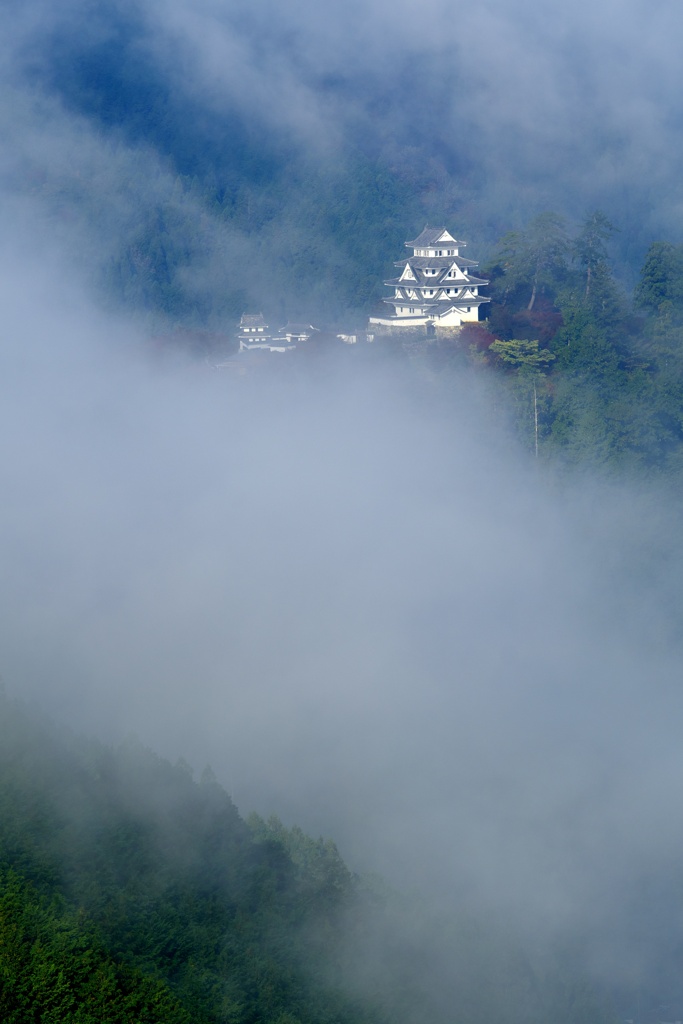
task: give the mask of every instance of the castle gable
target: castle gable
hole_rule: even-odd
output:
[[[477,266],[477,262],[459,257],[458,247],[462,245],[445,227],[426,226],[418,237],[405,244],[415,250],[412,256],[394,264],[400,271],[400,276],[384,283],[392,289],[393,295],[382,300],[393,309],[385,314],[369,319],[371,323],[389,327],[414,327],[427,328],[431,325],[459,326],[462,322],[479,320],[479,307],[488,301],[487,297],[479,295],[479,287],[489,283],[484,279],[475,277],[471,271]]]
[[[417,248],[427,248],[440,244],[461,245],[465,243],[460,243],[443,227],[434,227],[426,226],[417,238],[404,244],[408,247]]]

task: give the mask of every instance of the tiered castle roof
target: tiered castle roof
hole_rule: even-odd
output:
[[[466,245],[466,242],[459,242],[443,227],[436,228],[434,227],[426,226],[417,238],[411,241],[407,241],[403,244],[410,248],[432,247],[449,244],[457,247]]]
[[[416,238],[404,244],[413,250],[413,255],[394,263],[401,271],[400,275],[384,283],[394,289],[394,295],[383,301],[394,308],[389,320],[405,323],[448,323],[453,326],[465,320],[478,319],[478,307],[489,299],[479,294],[479,288],[488,284],[487,280],[476,276],[470,271],[479,264],[461,256],[458,250],[466,244],[456,240],[446,228],[426,226]]]

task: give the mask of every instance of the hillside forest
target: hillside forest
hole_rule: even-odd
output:
[[[339,113],[332,132],[312,138],[274,120],[266,106],[250,107],[243,92],[228,93],[219,105],[190,82],[174,78],[156,48],[148,11],[109,2],[90,12],[91,32],[77,34],[68,18],[32,26],[21,50],[21,84],[15,88],[2,183],[8,195],[27,203],[52,235],[60,236],[75,270],[86,275],[106,306],[135,316],[152,336],[175,337],[203,357],[226,345],[242,312],[260,310],[278,327],[291,320],[355,330],[379,307],[404,242],[429,224],[445,224],[469,245],[467,251],[491,280],[487,333],[476,332],[461,345],[509,396],[512,420],[525,448],[539,456],[559,457],[566,463],[677,473],[681,458],[683,408],[680,384],[683,299],[681,240],[649,235],[642,200],[611,188],[593,213],[589,191],[560,200],[540,165],[512,192],[484,172],[482,152],[436,131],[444,112],[434,96],[428,105],[416,83],[431,81],[427,55],[413,56],[409,88],[400,54],[374,74],[329,75],[311,67],[297,50],[298,75],[325,108]],[[277,19],[256,34],[265,50],[294,45]],[[445,346],[424,356],[436,375],[461,356]],[[456,67],[439,67],[445,83],[455,77],[443,98],[461,88]],[[256,33],[255,24],[234,14],[238,38]],[[31,144],[27,122],[43,142]]]
[[[484,271],[491,280],[487,322],[465,328],[459,348],[468,347],[469,359],[492,371],[509,395],[512,420],[525,447],[538,457],[551,456],[567,464],[598,466],[609,471],[619,467],[646,473],[679,473],[683,448],[683,247],[660,241],[649,246],[633,296],[629,296],[613,275],[609,258],[609,244],[616,230],[604,214],[595,211],[572,233],[557,214],[539,214],[521,231],[504,235]],[[452,355],[458,343],[435,346]]]
[[[636,546],[634,583],[605,568],[606,589],[575,583],[575,548],[561,541],[582,519],[539,539],[547,492],[571,497],[572,483],[625,481],[656,506],[683,476],[683,224],[680,199],[679,33],[666,25],[666,9],[614,16],[605,5],[571,5],[554,19],[525,2],[444,9],[443,24],[377,3],[357,5],[69,0],[63,5],[11,0],[3,9],[0,179],[5,277],[5,659],[59,707],[64,693],[113,692],[130,717],[155,718],[154,685],[179,719],[183,744],[203,673],[240,696],[264,679],[298,715],[302,678],[334,726],[332,687],[360,693],[348,721],[352,741],[374,714],[409,768],[434,747],[452,824],[444,831],[405,793],[400,822],[420,853],[436,849],[449,868],[468,839],[467,772],[452,786],[449,737],[439,747],[430,728],[450,724],[430,702],[430,672],[448,694],[465,680],[458,722],[493,759],[513,751],[500,774],[514,786],[538,762],[537,778],[518,787],[533,811],[529,835],[544,831],[542,788],[551,787],[555,744],[571,778],[585,770],[589,828],[572,827],[583,799],[568,789],[558,836],[576,837],[590,865],[610,820],[609,758],[645,808],[627,821],[604,878],[632,855],[637,868],[619,892],[615,948],[647,950],[640,972],[600,962],[600,913],[586,926],[567,882],[568,926],[539,929],[460,889],[435,894],[365,874],[330,840],[237,805],[210,768],[166,761],[133,737],[113,745],[75,733],[0,690],[0,1021],[4,1024],[603,1024],[669,1021],[682,1004],[680,838],[660,845],[659,829],[676,821],[679,766],[680,608],[676,534],[642,549],[609,523],[619,555]],[[379,309],[396,261],[426,224],[447,226],[489,281],[482,322],[416,343],[391,336],[346,347],[335,332],[362,330]],[[320,338],[284,357],[233,360],[238,317],[259,310],[274,327],[301,320],[321,327]],[[493,433],[506,455],[480,467],[483,449],[460,437],[471,382],[477,410],[471,434]],[[419,711],[404,744],[379,698],[402,687]],[[327,402],[338,377],[368,383],[362,410]],[[476,856],[515,876],[502,825]],[[420,434],[419,416],[445,406],[454,430]],[[571,728],[583,714],[598,754],[593,762]],[[382,833],[387,788],[365,822]],[[578,487],[576,501],[597,508],[605,491]],[[286,713],[276,729],[293,748],[297,733]],[[660,597],[647,604],[662,566],[671,568]],[[622,617],[621,590],[645,597]],[[522,491],[538,520],[505,498]],[[83,367],[107,347],[106,373]],[[513,703],[531,679],[533,704]],[[301,754],[307,778],[326,774]],[[229,728],[250,733],[236,711]],[[269,752],[252,742],[266,772]]]
[[[0,699],[0,1014],[5,1024],[106,1024],[417,1024],[427,1018],[438,1023],[457,1019],[472,1024],[496,1019],[506,1024],[539,1024],[549,1018],[570,1024],[612,1024],[608,996],[588,980],[571,953],[546,950],[531,957],[499,926],[463,912],[454,919],[430,916],[417,896],[399,896],[377,878],[357,876],[347,868],[332,841],[308,838],[300,829],[253,815],[245,822],[208,767],[197,782],[185,761],[171,765],[131,738],[117,749],[75,736],[3,695]]]

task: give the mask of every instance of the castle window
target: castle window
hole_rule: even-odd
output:
[[[458,313],[478,313],[478,303],[487,301],[479,297],[477,284],[471,281],[476,264],[467,259],[459,259],[459,243],[444,228],[443,237],[439,238],[431,229],[425,228],[421,235],[422,241],[420,245],[407,243],[416,258],[410,257],[398,262],[400,277],[389,285],[395,288],[394,298],[385,300],[392,303],[392,316],[406,324],[406,318],[422,318],[422,323],[433,318],[433,311],[438,310],[437,319],[446,314],[444,308],[453,310],[455,319]],[[419,306],[404,306],[404,302],[420,303]],[[263,333],[269,329],[264,326]]]

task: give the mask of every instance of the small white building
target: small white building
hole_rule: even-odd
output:
[[[293,350],[296,346],[294,342],[286,336],[274,335],[261,313],[257,314],[242,314],[238,331],[239,347],[239,352],[262,350],[273,352],[285,352]]]
[[[479,289],[488,284],[487,280],[474,276],[472,271],[478,264],[461,256],[459,251],[466,243],[457,241],[446,228],[426,226],[419,236],[405,245],[413,250],[413,255],[394,264],[401,271],[398,277],[385,282],[395,294],[383,300],[390,308],[385,316],[370,317],[370,325],[383,327],[454,328],[466,322],[479,321],[479,307],[490,300],[480,294]]]
[[[293,344],[306,341],[313,336],[320,333],[319,330],[312,325],[308,324],[289,322],[278,331],[278,338],[284,338],[288,343]]]

